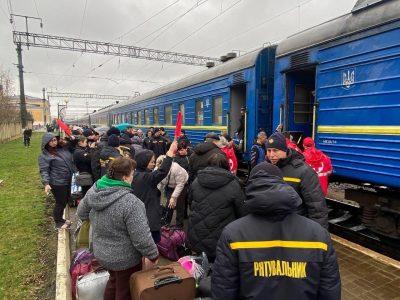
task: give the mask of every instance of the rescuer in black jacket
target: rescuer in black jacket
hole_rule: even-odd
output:
[[[283,174],[283,179],[297,191],[303,201],[302,202],[297,211],[298,214],[305,216],[315,221],[325,228],[328,229],[328,211],[326,201],[320,185],[317,173],[305,163],[303,156],[293,149],[287,149],[286,142],[284,135],[280,133],[273,133],[268,139],[266,143],[268,161],[280,168]]]
[[[302,201],[294,189],[282,180],[282,174],[278,168],[263,161],[252,170],[246,191],[245,209],[249,213],[246,217],[236,220],[225,227],[218,243],[216,259],[213,266],[212,281],[212,295],[213,299],[231,300],[236,299],[246,299],[261,300],[265,299],[328,300],[341,299],[341,284],[336,255],[328,232],[315,222],[297,214],[296,209]]]

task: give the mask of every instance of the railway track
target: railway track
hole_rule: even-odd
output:
[[[362,246],[389,257],[400,261],[400,240],[392,239],[381,236],[373,232],[363,225],[359,218],[360,214],[360,210],[358,206],[329,198],[326,199],[329,209],[329,231],[336,235],[344,238]]]

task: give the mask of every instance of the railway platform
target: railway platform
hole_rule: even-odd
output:
[[[389,258],[341,238],[334,235],[331,236],[334,241],[334,246],[337,254],[342,282],[342,300],[393,300],[400,300],[400,262]]]
[[[342,300],[400,300],[400,261],[392,259],[342,238],[332,234],[332,238],[337,256],[339,265],[342,285]],[[73,234],[76,222],[76,208],[69,208],[67,212],[73,222],[73,229],[69,231],[70,235],[59,237],[59,247],[58,252],[65,252],[63,253],[58,253],[58,260],[57,291],[56,300],[68,300],[72,299],[70,294],[69,265],[71,254],[74,250]],[[167,259],[161,258],[159,263],[163,265],[171,262]]]

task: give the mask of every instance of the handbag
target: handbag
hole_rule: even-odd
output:
[[[80,172],[79,175],[76,176],[76,183],[81,186],[89,186],[93,185],[93,179],[91,174],[87,172]]]

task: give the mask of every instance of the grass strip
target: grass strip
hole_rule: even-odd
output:
[[[40,179],[38,168],[38,156],[41,150],[40,146],[42,133],[34,133],[31,140],[31,148],[24,148],[22,138],[0,145],[0,180],[3,180],[3,184],[0,188],[0,227],[2,231],[0,235],[0,299],[43,299],[48,298],[42,289],[51,289],[48,282],[54,272],[54,260],[56,256],[54,244],[56,240],[56,231],[50,228],[54,227],[48,213],[52,210],[46,199]]]

